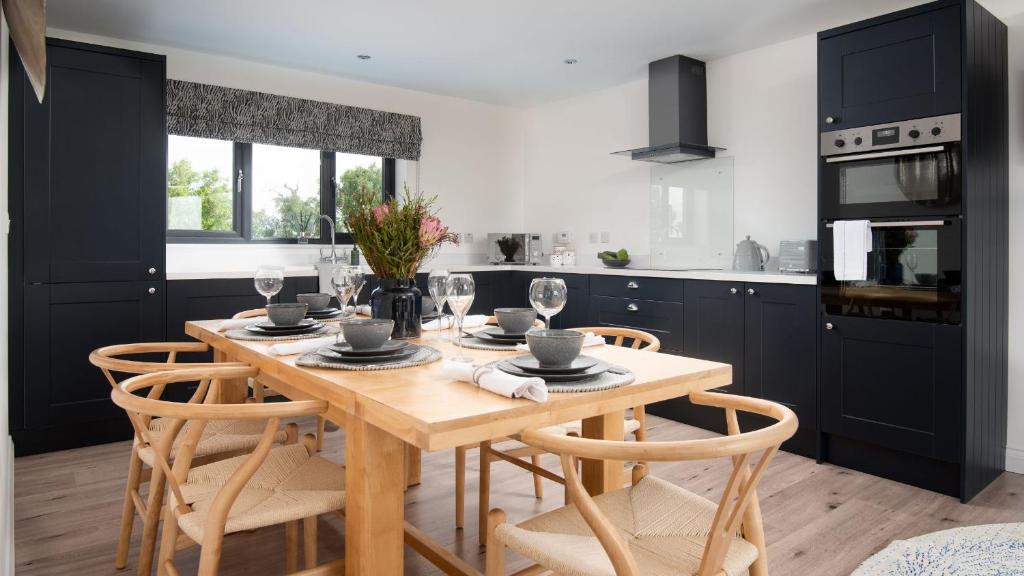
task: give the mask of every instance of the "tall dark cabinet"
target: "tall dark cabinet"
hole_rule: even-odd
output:
[[[1007,414],[1008,252],[1008,108],[1007,27],[974,0],[942,0],[819,33],[819,125],[821,129],[819,175],[820,257],[819,386],[822,459],[970,500],[1005,470]],[[849,277],[832,259],[833,230],[847,219],[868,219],[873,242],[865,277]]]
[[[109,400],[110,385],[87,360],[88,351],[105,344],[163,340],[164,296],[166,142],[164,124],[165,59],[160,56],[51,39],[47,43],[47,87],[43,103],[37,102],[18,62],[12,59],[10,127],[11,263],[11,419],[17,455],[67,448],[129,437],[132,428]]]

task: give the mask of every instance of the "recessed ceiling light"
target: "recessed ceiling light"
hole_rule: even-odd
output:
[[[371,56],[367,54],[358,54],[357,57],[358,59],[363,60],[367,60],[371,59]]]
[[[564,60],[564,63],[570,65],[575,64],[579,61],[578,60],[574,58],[568,58]]]

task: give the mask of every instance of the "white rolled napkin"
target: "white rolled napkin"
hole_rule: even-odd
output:
[[[591,332],[585,333],[583,347],[602,346],[606,344],[604,338]],[[516,345],[516,350],[529,351],[529,344],[521,343]]]
[[[451,316],[445,316],[445,317],[427,322],[422,325],[422,329],[428,331],[445,329],[454,325],[455,319]],[[468,315],[464,318],[463,325],[464,329],[480,327],[485,325],[488,318],[488,315]]]
[[[259,316],[240,319],[229,319],[223,320],[217,325],[216,330],[218,332],[224,332],[230,330],[241,329],[251,324],[267,320],[267,316]]]
[[[346,307],[346,312],[350,313],[354,311],[357,315],[371,316],[371,308],[368,304],[364,304],[353,307],[352,305]]]
[[[336,335],[330,335],[332,336],[279,343],[273,345],[268,348],[268,353],[277,356],[286,356],[316,351],[321,348],[335,343],[336,339]]]
[[[469,363],[446,360],[442,365],[442,374],[448,378],[476,384],[483,389],[510,398],[524,398],[537,402],[545,402],[548,396],[548,392],[545,381],[538,377],[521,377],[506,373],[493,367],[476,367]]]

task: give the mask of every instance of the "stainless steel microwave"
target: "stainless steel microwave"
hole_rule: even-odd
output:
[[[821,212],[824,219],[847,219],[889,217],[911,217],[960,214],[961,208],[961,175],[960,114],[948,115],[821,133]]]

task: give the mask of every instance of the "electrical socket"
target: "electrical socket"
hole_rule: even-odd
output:
[[[589,241],[591,244],[595,244],[599,242],[599,237],[597,232],[590,232],[589,235]]]
[[[603,231],[600,233],[601,243],[609,243],[610,241],[610,232],[606,231]]]
[[[462,234],[462,239],[463,243],[470,244],[472,244],[474,241],[473,233],[469,232]]]

